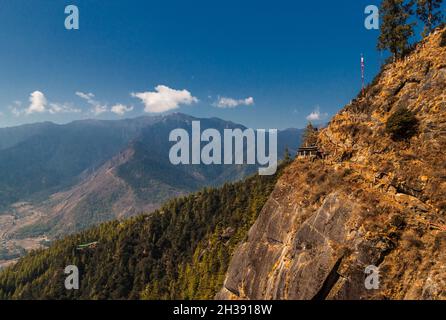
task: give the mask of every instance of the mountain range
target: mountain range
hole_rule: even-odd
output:
[[[0,236],[2,251],[0,261],[18,257],[27,249],[35,249],[53,239],[82,230],[98,223],[118,218],[126,218],[142,212],[150,212],[160,207],[162,203],[171,198],[182,196],[205,187],[222,185],[227,182],[239,180],[254,173],[257,167],[253,165],[172,165],[169,160],[169,150],[173,143],[168,141],[171,130],[182,128],[190,133],[192,121],[200,121],[202,129],[213,128],[221,132],[225,129],[247,129],[241,125],[215,118],[200,119],[183,114],[177,113],[165,116],[143,117],[113,121],[87,120],[61,125],[48,122],[9,128],[0,128]],[[292,154],[299,147],[302,130],[288,129],[278,132],[278,152],[281,157],[287,147]]]

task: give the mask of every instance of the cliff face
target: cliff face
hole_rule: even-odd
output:
[[[446,47],[440,47],[442,29],[423,41],[407,59],[386,66],[363,97],[357,99],[343,109],[319,135],[319,146],[328,156],[323,160],[296,159],[283,174],[244,243],[236,251],[231,261],[224,286],[215,298],[222,299],[446,299]],[[408,141],[394,142],[385,131],[386,121],[399,107],[405,107],[414,112],[419,122],[418,133]],[[368,276],[365,272],[368,266],[375,266],[379,272],[379,288],[367,290],[365,283]]]

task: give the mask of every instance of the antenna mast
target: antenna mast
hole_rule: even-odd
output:
[[[364,57],[362,53],[361,56],[361,72],[362,88],[362,94],[364,97],[365,85],[365,66]]]

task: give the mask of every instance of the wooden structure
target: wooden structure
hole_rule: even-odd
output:
[[[297,157],[300,158],[320,158],[320,159],[324,158],[324,153],[318,149],[319,148],[315,145],[310,146],[300,147],[297,152]]]
[[[78,245],[76,249],[79,250],[91,249],[95,249],[97,246],[99,242],[92,242],[90,243]]]

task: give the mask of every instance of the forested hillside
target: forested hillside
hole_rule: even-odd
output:
[[[13,262],[26,251],[38,248],[64,236],[76,233],[103,222],[131,217],[144,212],[152,212],[171,199],[195,192],[205,187],[216,187],[228,182],[238,181],[258,171],[256,165],[172,165],[169,159],[169,151],[174,142],[169,141],[170,132],[179,127],[191,133],[191,121],[200,121],[201,130],[213,128],[221,132],[226,129],[247,129],[242,125],[216,118],[201,119],[179,113],[174,113],[163,116],[150,116],[112,121],[100,120],[83,120],[61,125],[46,123],[0,129],[0,268]],[[286,148],[294,151],[300,143],[301,130],[297,129],[278,131],[278,157],[282,156]]]
[[[207,189],[186,197],[173,200],[151,215],[143,215],[124,221],[115,221],[103,224],[81,233],[56,242],[50,249],[33,252],[21,260],[14,266],[6,269],[0,273],[0,299],[135,299],[139,298],[162,299],[196,299],[212,298],[222,285],[231,255],[236,245],[244,239],[248,230],[254,222],[272,190],[285,165],[285,162],[275,176],[254,176],[241,182],[226,185],[217,189]],[[65,277],[64,270],[67,265],[77,265],[80,271],[80,289],[69,291],[64,288]],[[94,248],[78,250],[78,245],[97,241],[98,245]]]

